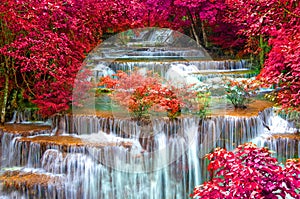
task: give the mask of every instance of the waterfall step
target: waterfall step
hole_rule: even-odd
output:
[[[36,173],[31,171],[25,172],[27,171],[7,171],[0,176],[1,193],[5,192],[7,193],[12,192],[16,190],[22,192],[31,198],[55,198],[63,193],[63,182],[64,180],[62,176],[55,175],[51,174]],[[63,197],[58,197],[61,198]]]
[[[36,135],[38,136],[26,137],[19,137],[15,140],[14,147],[18,151],[22,151],[22,154],[11,154],[18,160],[14,165],[23,166],[28,166],[32,167],[37,168],[41,167],[41,159],[46,158],[44,155],[48,150],[56,149],[65,156],[68,154],[76,153],[90,156],[97,161],[99,160],[104,161],[108,161],[104,151],[113,151],[114,147],[121,148],[125,150],[130,150],[133,144],[128,141],[113,142],[115,141],[106,141],[94,142],[90,140],[86,139],[72,136],[68,135],[57,136],[43,135]]]
[[[97,76],[102,76],[114,73],[119,70],[126,71],[131,71],[137,68],[142,69],[146,69],[157,73],[164,77],[168,70],[172,67],[180,66],[193,67],[197,68],[198,73],[204,75],[204,73],[207,75],[212,75],[216,73],[224,75],[227,74],[244,74],[254,73],[251,70],[252,66],[248,61],[244,60],[228,60],[214,61],[210,60],[206,61],[179,61],[173,62],[161,60],[155,61],[147,61],[142,62],[132,61],[115,61],[108,64],[104,62],[99,62],[94,66],[93,70]]]
[[[102,142],[94,142],[79,138],[79,137],[70,136],[66,135],[58,136],[53,136],[39,135],[41,136],[27,137],[22,137],[17,140],[18,143],[31,144],[36,143],[34,144],[38,144],[42,147],[52,146],[56,146],[63,150],[65,152],[72,151],[72,149],[70,148],[79,147],[77,148],[84,147],[93,147],[100,148],[116,146],[121,146],[125,148],[130,148],[133,144],[129,142],[119,142],[121,143],[115,142],[106,142],[108,141]]]
[[[4,132],[7,133],[15,135],[24,136],[28,136],[40,134],[45,134],[50,133],[51,129],[51,126],[42,124],[5,124],[5,125],[0,127],[0,134]]]
[[[287,139],[298,140],[299,142],[300,138],[300,134],[294,133],[287,133],[285,134],[273,134],[272,133],[271,138],[278,139]]]
[[[276,157],[279,162],[284,162],[288,159],[299,158],[300,152],[300,134],[298,133],[272,133],[268,134],[264,134],[254,139],[253,142],[259,146],[260,147],[266,147],[275,154],[272,155]]]

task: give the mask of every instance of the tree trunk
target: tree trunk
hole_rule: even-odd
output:
[[[191,26],[194,37],[198,45],[201,45],[201,42],[199,37],[197,33],[195,25],[194,26],[193,22]]]
[[[188,12],[188,16],[191,21],[191,27],[194,39],[195,39],[198,45],[201,45],[201,41],[198,34],[197,29],[197,25],[194,19],[192,14],[189,9],[186,10],[188,10],[187,14]]]
[[[204,23],[205,22],[201,21],[201,28],[202,32],[203,42],[206,49],[208,46],[208,41],[207,36],[205,30]]]
[[[8,91],[9,79],[9,75],[5,72],[4,74],[5,78],[4,93],[2,106],[1,113],[1,119],[0,123],[3,125],[5,121],[6,111],[6,107],[8,99]]]
[[[261,35],[260,34],[259,41],[259,45],[261,49],[261,51],[259,53],[259,58],[260,68],[263,68],[265,55],[265,45],[263,40],[263,36]]]

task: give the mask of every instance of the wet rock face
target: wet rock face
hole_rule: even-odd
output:
[[[291,139],[300,141],[300,135],[299,133],[295,133],[291,134],[292,133],[287,133],[285,134],[273,134],[272,137],[276,139],[281,139],[279,138],[283,139],[287,138],[285,139]]]
[[[64,198],[62,193],[63,187],[63,183],[64,179],[60,176],[54,176],[43,174],[39,174],[30,172],[14,171],[7,171],[0,176],[0,181],[2,185],[2,191],[9,192],[13,192],[14,190],[18,190],[23,194],[31,197],[32,198],[54,198],[60,196],[59,198]]]
[[[50,133],[51,129],[52,128],[48,125],[42,125],[24,124],[5,124],[5,125],[0,127],[0,134],[5,132],[6,133],[14,134],[23,136],[27,136],[39,134],[46,133]]]
[[[117,146],[118,144],[119,143],[111,142],[105,142],[107,141],[101,142],[92,142],[91,140],[83,139],[78,137],[70,136],[37,136],[33,137],[23,137],[18,139],[19,142],[28,143],[36,143],[46,148],[50,145],[55,145],[59,147],[65,152],[69,152],[71,147],[83,147],[87,146],[96,147],[102,148],[108,146]],[[131,143],[124,142],[124,147],[129,147]],[[123,146],[121,142],[119,145]]]
[[[300,134],[300,112],[294,111],[292,111],[287,113],[283,112],[279,113],[283,118],[287,120],[292,127],[295,128],[297,133]]]

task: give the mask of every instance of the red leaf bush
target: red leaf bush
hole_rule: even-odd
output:
[[[300,110],[299,106],[300,104],[300,59],[300,10],[299,1],[295,0],[263,0],[259,1],[253,0],[227,0],[226,3],[228,7],[225,17],[225,21],[240,27],[238,34],[247,38],[248,42],[246,51],[255,54],[263,52],[266,55],[260,55],[265,58],[264,67],[259,76],[266,84],[273,85],[278,88],[277,100],[283,109],[289,109]],[[267,43],[271,49],[270,50],[264,49]],[[255,45],[251,44],[252,41]]]
[[[145,75],[141,74],[136,70],[129,74],[122,71],[118,71],[113,77],[108,76],[100,78],[99,86],[103,86],[107,88],[113,89],[111,96],[114,101],[127,108],[134,118],[138,119],[138,120],[148,114],[150,110],[157,111],[166,111],[169,118],[173,119],[180,115],[180,113],[183,108],[187,108],[196,110],[198,104],[192,100],[197,98],[197,92],[192,89],[192,85],[180,88],[163,84],[162,80],[157,74],[153,74],[149,72]]]
[[[237,147],[233,152],[225,150],[226,149],[217,148],[211,153],[206,156],[210,162],[207,169],[210,172],[211,180],[195,188],[192,197],[197,198],[197,197],[210,199],[211,198],[230,199],[234,198],[238,199],[243,198],[288,198],[288,196],[295,198],[299,198],[300,184],[300,159],[293,159],[286,162],[285,167],[283,167],[277,162],[276,158],[271,157],[271,153],[265,148],[259,148],[255,145],[251,143],[247,143]]]

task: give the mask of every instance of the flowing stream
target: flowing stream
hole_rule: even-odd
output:
[[[203,156],[217,146],[224,147],[230,150],[241,144],[261,136],[267,131],[265,125],[269,125],[271,129],[277,125],[271,109],[266,109],[257,116],[249,117],[220,116],[212,117],[203,120],[195,117],[183,118],[173,121],[153,119],[152,124],[152,133],[142,128],[137,123],[130,120],[87,116],[63,117],[66,134],[62,135],[63,142],[56,142],[47,138],[51,131],[47,130],[31,132],[25,136],[1,130],[1,164],[2,170],[19,170],[23,173],[42,174],[56,179],[47,185],[37,183],[32,187],[24,182],[20,182],[20,197],[28,198],[32,196],[46,198],[131,198],[152,199],[173,198],[187,198],[195,186],[208,179],[208,174],[206,170],[207,163]],[[7,196],[11,197],[16,193],[13,189],[8,191]],[[70,137],[79,138],[80,142],[68,139]]]
[[[58,123],[62,129],[63,135],[59,136],[52,135],[52,129],[15,131],[4,128],[0,129],[1,146],[0,150],[0,165],[2,177],[0,175],[0,199],[17,198],[100,199],[114,199],[118,198],[133,199],[187,199],[192,192],[194,187],[209,179],[209,175],[206,169],[208,163],[204,156],[216,147],[224,147],[228,150],[232,150],[241,144],[252,141],[261,146],[267,146],[272,150],[276,151],[281,160],[299,155],[299,141],[293,137],[279,137],[278,134],[292,134],[292,130],[285,121],[274,114],[272,107],[262,111],[255,117],[219,115],[204,118],[188,116],[179,118],[171,121],[165,118],[151,118],[151,124],[141,124],[128,118],[99,116],[81,114],[67,115],[60,117]],[[202,48],[195,51],[188,47],[189,41],[183,40],[184,47],[176,46],[171,48],[152,46],[162,40],[168,44],[173,42],[178,43],[171,35],[170,31],[163,30],[146,33],[142,32],[134,38],[135,42],[127,42],[127,48],[119,47],[114,40],[108,42],[89,56],[90,60],[87,65],[91,68],[95,79],[106,75],[110,75],[119,70],[130,71],[136,66],[140,69],[152,70],[167,78],[190,80],[208,85],[216,85],[215,80],[224,86],[223,76],[245,78],[250,76],[251,64],[245,60],[225,60],[213,61]],[[29,113],[16,112],[10,123],[29,123],[30,117]],[[117,47],[110,49],[112,43]],[[144,46],[145,42],[151,46]],[[8,185],[2,182],[11,182]]]

